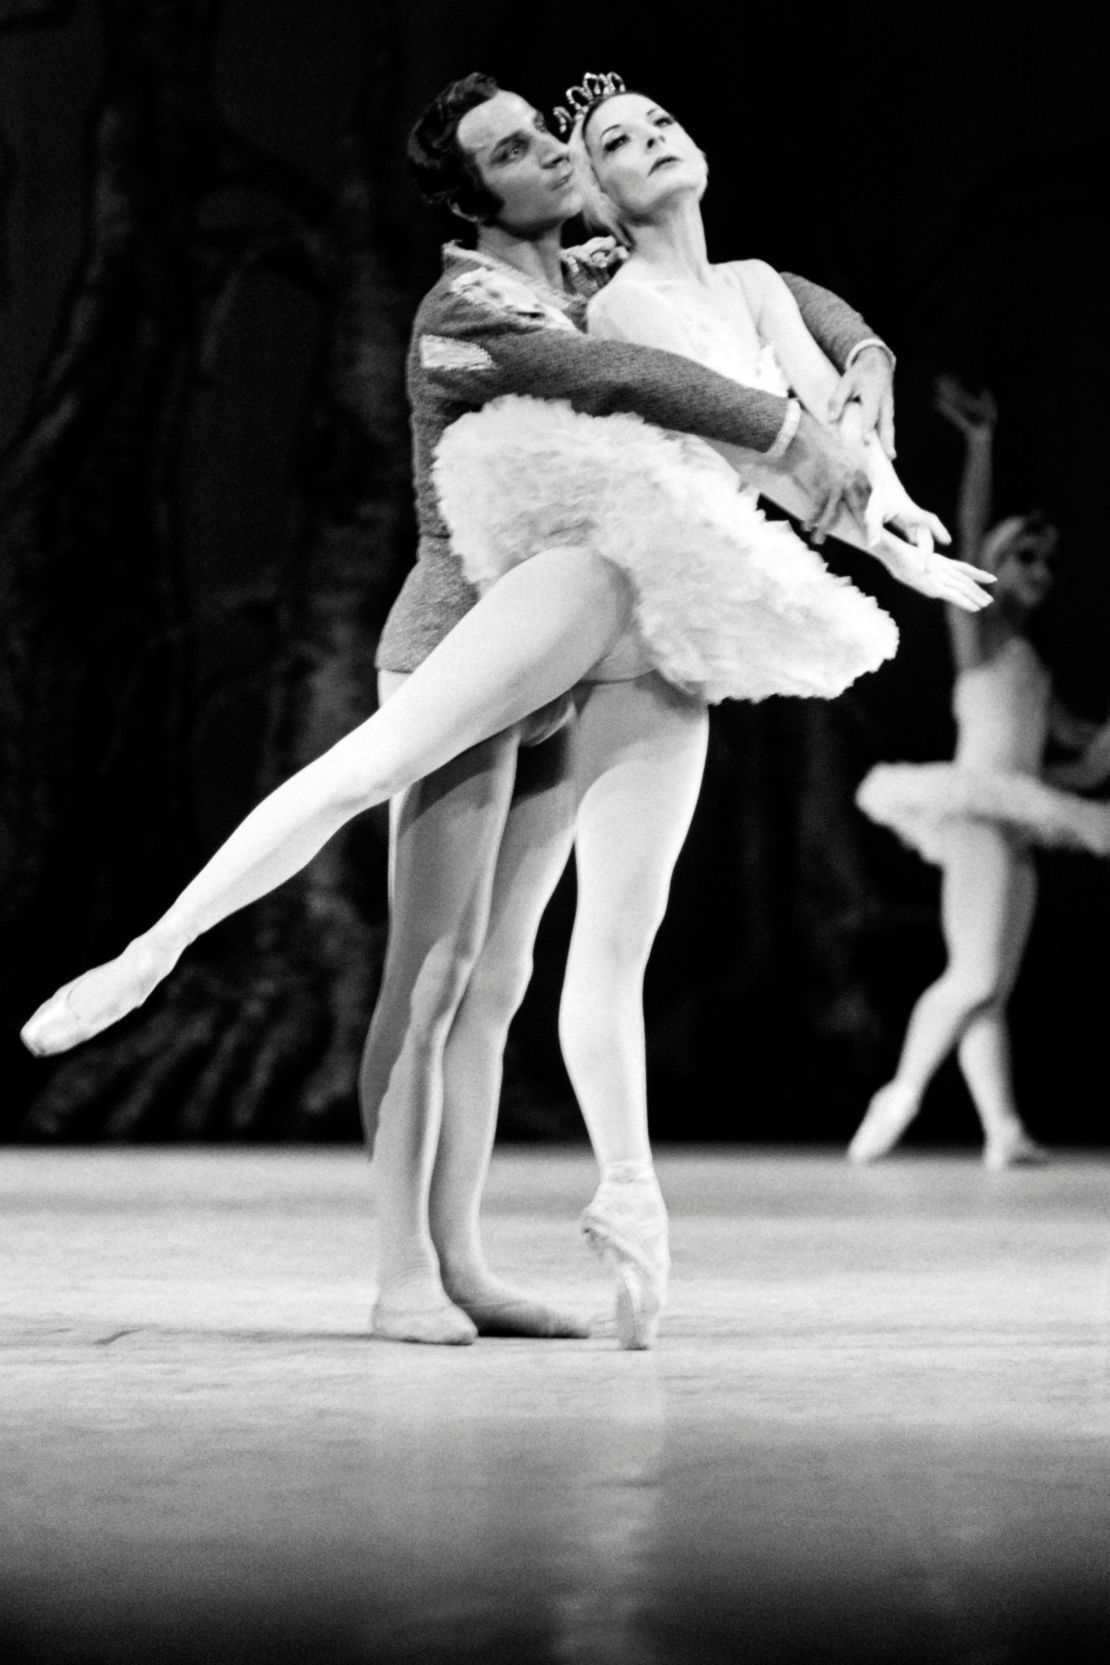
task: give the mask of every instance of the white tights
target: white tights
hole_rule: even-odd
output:
[[[707,734],[706,707],[678,695],[654,673],[634,681],[594,685],[580,715],[574,740],[577,805],[575,840],[578,898],[560,1012],[560,1036],[564,1058],[600,1165],[649,1162],[642,993],[646,962],[666,905],[673,869],[690,825],[703,773]]]
[[[905,1097],[907,1126],[932,1076],[954,1047],[987,1139],[1002,1137],[1021,1125],[1013,1095],[1005,1008],[1020,969],[1036,901],[1036,876],[1032,857],[997,826],[972,822],[951,828],[942,875],[941,916],[949,962],[943,974],[918,1000],[910,1019],[897,1071],[889,1089]]]
[[[340,828],[360,812],[393,797],[464,750],[509,727],[578,683],[620,637],[631,613],[628,584],[616,570],[584,549],[561,548],[542,552],[505,575],[459,623],[383,708],[280,786],[251,811],[156,924],[118,960],[85,975],[71,991],[70,1003],[79,1016],[121,1001],[120,981],[141,984],[123,1011],[139,1003],[171,968],[187,943],[300,871]]]
[[[375,1151],[381,1234],[380,1285],[386,1303],[431,1306],[441,1286],[457,1300],[494,1287],[481,1250],[478,1214],[493,1141],[504,1040],[526,984],[535,929],[568,852],[571,823],[559,781],[539,782],[505,808],[506,741],[501,737],[469,758],[469,779],[456,784],[441,770],[441,793],[424,806],[423,853],[408,828],[397,841],[422,869],[421,898],[404,897],[394,927],[403,932],[409,913],[440,924],[430,953],[420,939],[393,949],[363,1073],[363,1104],[382,1113]],[[592,685],[580,691],[580,713],[569,740],[569,777],[574,796],[578,904],[559,1017],[564,1055],[602,1173],[616,1162],[650,1166],[642,1005],[643,973],[696,800],[703,767],[707,724],[704,706],[678,696],[654,673],[631,680]],[[469,895],[464,815],[485,815],[484,836],[500,839],[495,872]],[[437,1021],[430,1022],[411,994],[421,976],[438,991]],[[450,888],[453,865],[458,896],[436,903],[436,868]],[[420,967],[408,974],[402,958],[411,948]],[[416,875],[405,873],[401,888],[413,889]],[[440,973],[460,984],[454,994]]]
[[[377,713],[256,806],[152,929],[111,962],[79,978],[66,997],[76,1018],[103,1028],[145,999],[190,940],[298,872],[348,819],[440,768],[457,754],[505,730],[578,683],[622,639],[632,603],[624,576],[584,549],[545,550],[509,573],[493,587]],[[561,1024],[566,1059],[601,1163],[647,1159],[641,994],[644,964],[666,900],[670,874],[692,812],[704,756],[705,714],[652,675],[627,684],[599,684],[586,703],[577,743],[581,903],[571,951]]]
[[[392,802],[391,932],[381,989],[360,1072],[360,1104],[375,1165],[379,1220],[379,1288],[386,1304],[430,1307],[448,1293],[491,1289],[479,1233],[479,1208],[494,1138],[507,1033],[530,977],[534,937],[543,911],[570,853],[573,816],[567,731],[538,747],[520,750],[515,729],[466,752]],[[383,676],[383,698],[392,695],[401,679]]]

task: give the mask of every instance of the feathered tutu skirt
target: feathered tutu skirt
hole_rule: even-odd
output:
[[[1081,850],[1105,857],[1110,855],[1110,806],[1050,786],[1030,774],[969,768],[955,763],[879,764],[867,774],[856,793],[856,803],[872,820],[893,830],[905,844],[936,865],[944,862],[947,832],[955,825],[969,821],[988,822],[1004,828],[1022,843]]]
[[[784,523],[768,521],[725,461],[701,443],[666,433],[629,414],[595,417],[576,412],[565,402],[508,395],[460,418],[442,435],[433,469],[439,502],[467,576],[481,590],[544,548],[585,545],[626,574],[634,600],[634,628],[652,664],[673,686],[713,703],[730,697],[754,701],[776,694],[831,698],[895,654],[897,627],[876,602],[836,574]]]

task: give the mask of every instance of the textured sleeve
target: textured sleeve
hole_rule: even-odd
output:
[[[807,328],[819,346],[837,369],[844,371],[857,348],[873,344],[881,346],[893,360],[893,353],[867,324],[860,314],[834,293],[800,276],[785,273],[780,276],[797,304]]]
[[[585,336],[571,326],[560,328],[476,305],[463,296],[446,295],[418,316],[414,348],[428,382],[449,398],[474,407],[507,393],[568,400],[574,408],[594,416],[630,411],[662,427],[765,452],[776,442],[787,416],[788,402],[780,396],[744,387],[671,352]]]

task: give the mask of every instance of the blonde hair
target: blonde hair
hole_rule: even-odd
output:
[[[1039,514],[1006,516],[984,536],[978,552],[978,564],[990,572],[997,574],[1006,558],[1023,538],[1033,538],[1049,553],[1055,548],[1058,538],[1057,530]]]
[[[613,235],[628,248],[633,247],[633,236],[630,229],[621,219],[616,207],[600,185],[584,137],[585,118],[578,116],[567,142],[570,156],[583,202],[582,215],[588,231]]]

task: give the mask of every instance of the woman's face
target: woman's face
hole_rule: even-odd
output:
[[[641,94],[627,93],[607,99],[593,112],[586,124],[584,141],[601,189],[613,204],[621,220],[630,224],[651,220],[663,205],[684,193],[700,198],[706,186],[708,175],[706,159],[683,128],[663,108]]]
[[[1022,611],[1032,611],[1044,602],[1051,590],[1055,579],[1057,534],[1052,527],[1038,527],[1019,534],[998,564],[998,581],[995,593],[997,599],[1007,601]]]

